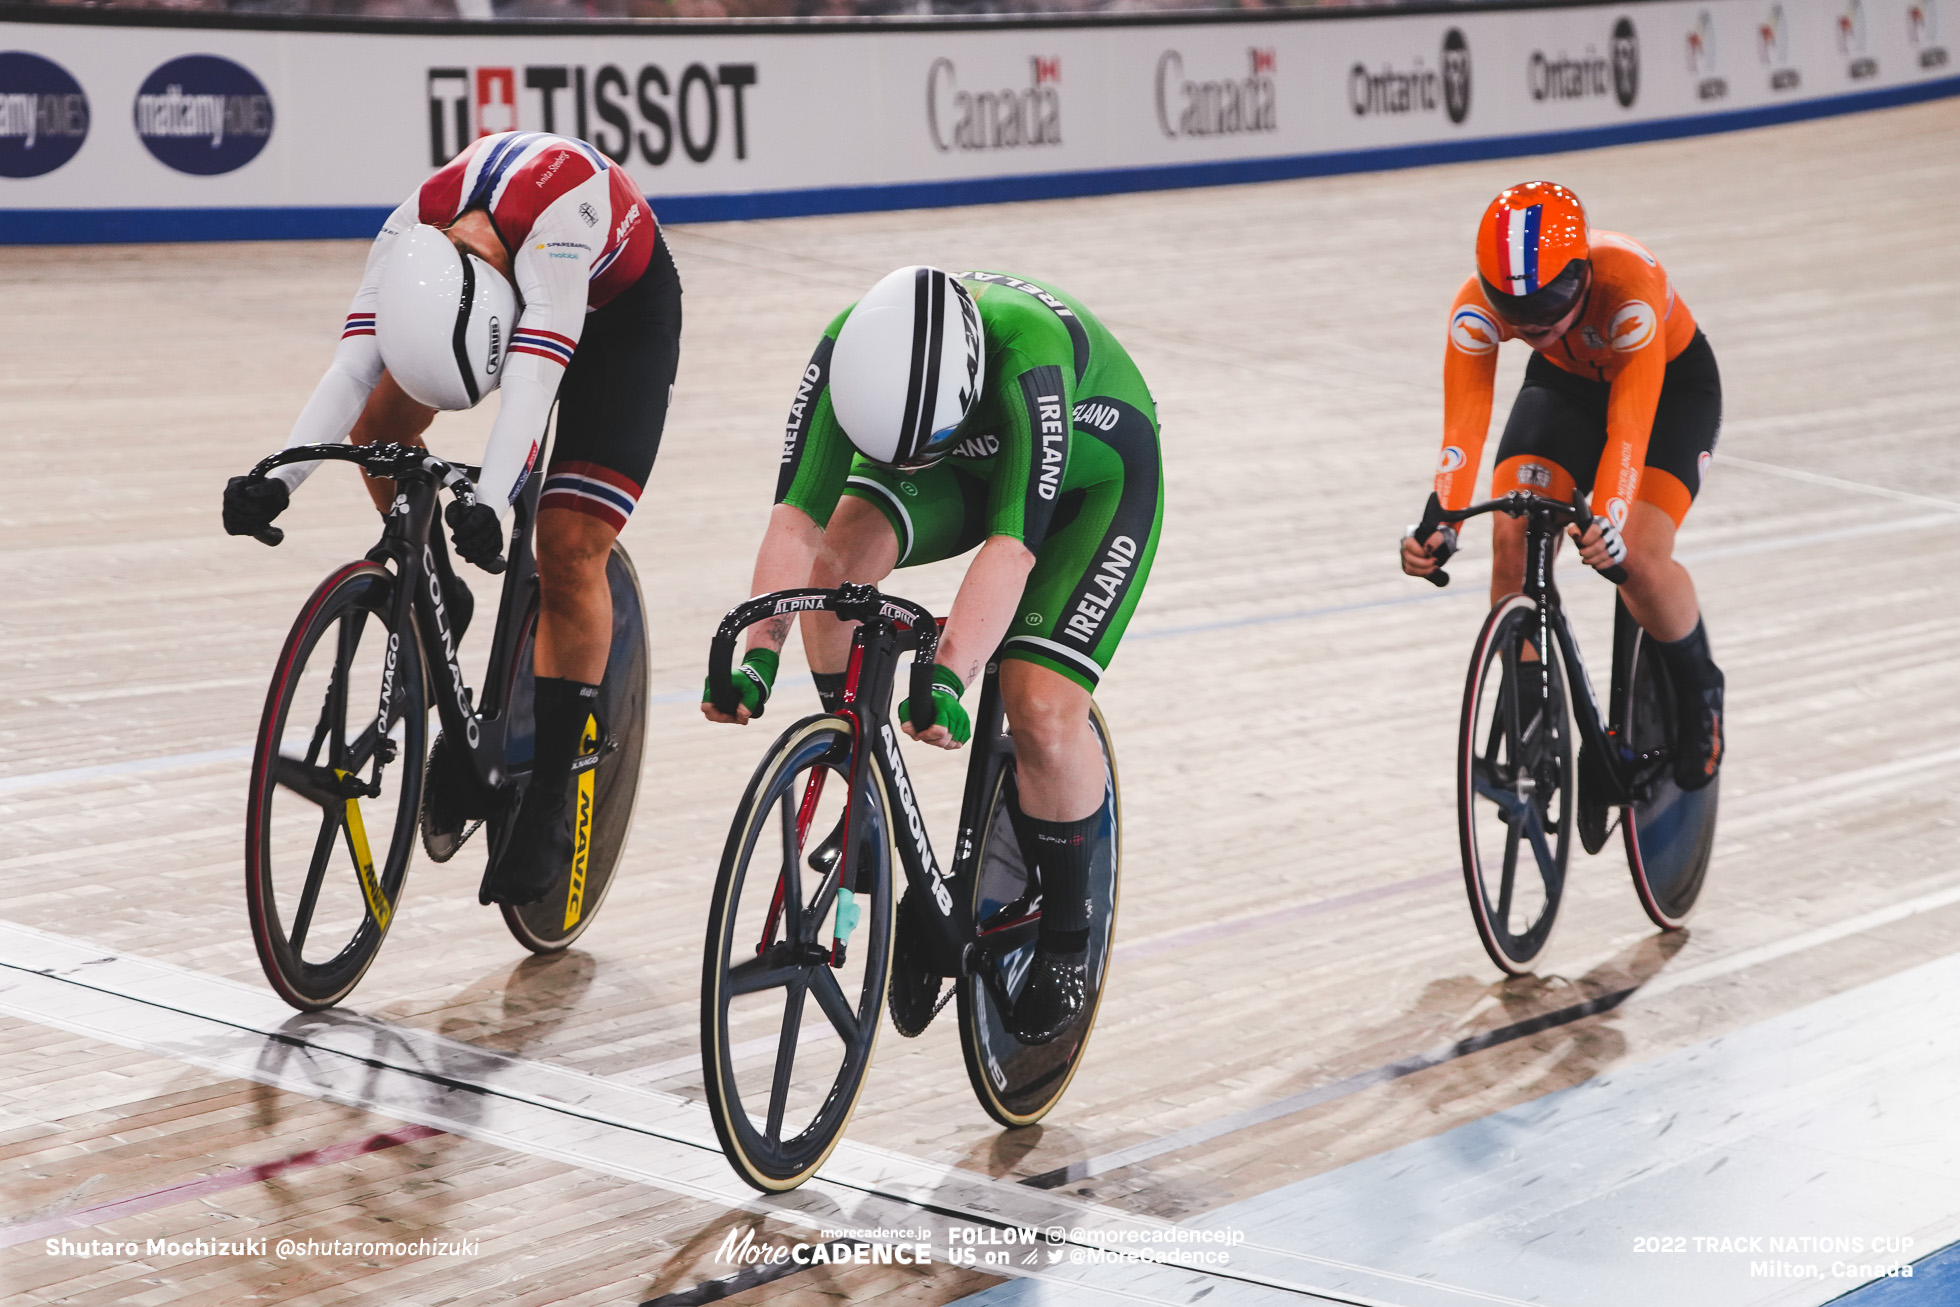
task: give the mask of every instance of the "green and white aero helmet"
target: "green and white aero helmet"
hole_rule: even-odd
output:
[[[443,410],[468,410],[499,385],[517,314],[516,295],[507,279],[483,259],[458,247],[444,232],[428,224],[419,224],[399,236],[387,256],[377,287],[374,328],[383,363],[404,391],[419,403]]]
[[[934,267],[916,266],[898,269],[878,281],[851,311],[836,339],[830,363],[829,390],[836,419],[855,448],[874,463],[914,471],[936,462],[952,450],[957,429],[975,405],[984,379],[982,326],[972,296],[957,279]]]

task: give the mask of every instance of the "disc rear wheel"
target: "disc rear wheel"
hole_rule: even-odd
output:
[[[614,540],[607,567],[612,609],[612,637],[595,715],[584,725],[580,755],[598,755],[600,761],[577,775],[570,793],[573,828],[573,862],[541,901],[517,907],[502,905],[503,919],[514,937],[534,953],[564,950],[586,930],[598,912],[618,870],[635,811],[644,748],[649,675],[644,603],[636,571],[624,549]],[[534,749],[533,666],[534,616],[522,648],[510,696],[512,767],[528,770]],[[490,847],[499,847],[507,819],[494,822]]]
[[[1648,917],[1662,929],[1677,929],[1688,919],[1704,884],[1715,833],[1720,781],[1718,776],[1702,789],[1683,792],[1675,782],[1672,770],[1678,727],[1675,692],[1669,673],[1643,631],[1632,640],[1625,680],[1624,735],[1630,752],[1647,762],[1637,765],[1632,799],[1623,816],[1624,843],[1635,888]]]
[[[1092,702],[1090,719],[1103,754],[1104,786],[1101,819],[1089,872],[1090,932],[1086,1002],[1076,1022],[1047,1044],[1024,1044],[1010,1032],[1004,1019],[1012,999],[1020,993],[1033,959],[1040,917],[1033,903],[1040,892],[1016,834],[1013,817],[1018,797],[1013,766],[1004,767],[990,799],[972,879],[972,909],[982,945],[975,974],[962,978],[957,989],[961,1043],[970,1083],[983,1109],[1002,1126],[1019,1127],[1037,1122],[1057,1105],[1082,1061],[1107,982],[1119,894],[1121,838],[1119,778],[1106,722]]]

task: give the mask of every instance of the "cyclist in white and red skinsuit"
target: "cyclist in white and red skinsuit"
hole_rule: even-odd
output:
[[[606,562],[612,541],[633,510],[656,456],[677,365],[681,313],[679,280],[658,225],[641,191],[624,170],[588,143],[545,133],[513,132],[480,138],[430,178],[390,216],[374,242],[332,363],[295,424],[287,444],[395,441],[417,444],[436,411],[412,399],[385,370],[374,323],[382,273],[393,247],[417,223],[442,229],[458,247],[481,258],[513,285],[521,304],[501,367],[502,402],[485,450],[476,509],[449,512],[458,553],[479,565],[502,553],[502,520],[531,474],[554,402],[559,404],[558,432],[540,500],[535,532],[541,608],[536,644],[537,753],[533,779],[509,847],[486,881],[485,898],[520,904],[541,897],[570,858],[570,834],[563,804],[580,733],[605,668],[612,628]],[[279,468],[267,482],[227,488],[225,525],[235,534],[250,534],[270,522],[317,463]],[[468,595],[454,580],[438,538],[437,561],[452,595]],[[393,485],[370,483],[378,509],[392,504]],[[471,602],[455,601],[458,636]]]

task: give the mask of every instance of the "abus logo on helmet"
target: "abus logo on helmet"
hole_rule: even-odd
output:
[[[1470,100],[1470,68],[1467,41],[1459,29],[1451,28],[1445,35],[1436,69],[1426,67],[1418,57],[1407,70],[1385,63],[1373,71],[1360,61],[1352,65],[1347,80],[1349,105],[1355,116],[1412,114],[1445,111],[1453,124],[1461,124],[1468,116]]]
[[[1917,53],[1918,64],[1923,69],[1931,69],[1945,66],[1948,62],[1948,51],[1938,44],[1938,15],[1935,0],[1915,0],[1907,9],[1908,38]]]
[[[1697,97],[1704,101],[1725,98],[1728,91],[1726,80],[1717,75],[1718,67],[1714,26],[1711,12],[1705,9],[1700,11],[1696,24],[1687,33],[1685,40],[1688,71],[1695,80]]]
[[[1165,50],[1158,59],[1155,78],[1156,106],[1161,132],[1167,137],[1250,134],[1277,131],[1276,51],[1270,48],[1247,48],[1248,75],[1238,79],[1191,80],[1187,79],[1184,58],[1180,50]]]
[[[960,89],[956,64],[949,58],[937,57],[930,66],[927,81],[928,128],[935,147],[941,153],[1061,145],[1060,56],[1029,58],[1030,82],[1025,90],[1004,89],[973,92]]]
[[[1600,55],[1594,47],[1588,46],[1584,54],[1574,59],[1561,52],[1550,57],[1542,51],[1533,51],[1528,62],[1528,87],[1534,101],[1580,100],[1613,95],[1622,107],[1631,107],[1638,95],[1639,63],[1637,34],[1630,20],[1623,17],[1616,22],[1610,38],[1610,57]]]
[[[698,165],[715,157],[724,141],[731,143],[735,160],[746,160],[746,91],[759,83],[756,63],[693,64],[672,79],[661,65],[643,64],[632,77],[620,66],[447,67],[426,70],[431,167],[444,165],[477,137],[523,128],[567,135],[589,142],[618,164],[635,158],[655,168],[668,164],[677,143],[687,158]]]
[[[499,317],[493,316],[488,319],[488,327],[490,346],[485,362],[485,374],[495,374],[499,368],[502,355],[501,323]]]
[[[54,171],[75,156],[86,138],[90,121],[88,101],[78,82],[61,66],[38,55],[17,51],[0,52],[0,176],[15,178],[35,177]]]
[[[265,88],[251,71],[230,60],[211,55],[190,55],[169,61],[152,72],[140,86],[132,109],[137,133],[151,154],[167,166],[186,174],[209,176],[233,172],[254,160],[266,146],[275,124],[272,103]]]
[[[1800,83],[1800,71],[1790,66],[1790,48],[1787,22],[1782,4],[1772,4],[1765,22],[1758,27],[1758,45],[1760,61],[1769,71],[1769,86],[1772,91],[1786,91],[1796,89]]]

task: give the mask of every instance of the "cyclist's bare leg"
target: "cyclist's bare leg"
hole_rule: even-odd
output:
[[[610,525],[584,513],[554,508],[540,511],[536,520],[536,556],[540,588],[540,611],[534,658],[536,675],[598,685],[605,672],[612,632],[612,611],[607,561],[616,532]]]
[[[1698,599],[1692,577],[1672,555],[1677,526],[1663,509],[1644,501],[1635,501],[1622,534],[1628,550],[1624,565],[1629,577],[1620,588],[1621,597],[1631,615],[1651,637],[1664,643],[1680,640],[1691,633],[1699,620]]]
[[[350,432],[350,442],[358,446],[379,443],[398,443],[421,447],[423,434],[438,411],[411,399],[385,369]],[[395,492],[393,479],[369,477],[364,474],[367,489],[378,511],[385,513],[393,503]]]
[[[889,575],[898,562],[898,540],[888,520],[871,504],[854,496],[843,496],[824,531],[822,545],[812,569],[809,585],[819,588],[835,588],[846,583],[877,584]],[[846,671],[854,623],[841,621],[827,613],[805,613],[801,625],[806,657],[813,672],[835,674]]]
[[[1091,696],[1086,689],[1051,669],[1015,658],[1001,662],[1000,686],[1015,745],[1018,794],[1022,812],[1038,820],[1066,822],[1079,820],[1097,811],[1104,799],[1104,779],[1101,750],[1089,719]]]

